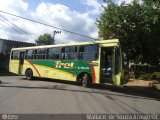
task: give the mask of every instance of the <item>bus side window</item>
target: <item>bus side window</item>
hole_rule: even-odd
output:
[[[25,53],[27,53],[25,55],[25,59],[28,59],[28,51],[27,49]]]
[[[66,48],[64,46],[61,50],[61,59],[67,59]]]
[[[46,59],[49,59],[49,55],[48,52],[49,54],[49,49],[47,47],[46,52]]]
[[[84,46],[80,46],[79,49],[79,56],[78,57],[79,59],[83,59]]]
[[[33,50],[32,59],[37,59],[37,50],[35,50],[37,49]]]
[[[79,49],[79,59],[86,60],[97,60],[98,58],[98,45],[90,45],[86,46],[80,46]]]
[[[49,48],[48,51],[48,55],[47,53],[48,59],[56,59],[54,60],[60,59],[61,50],[62,49],[58,47],[56,48]]]
[[[72,46],[70,47],[66,47],[65,53],[67,53],[67,56],[69,60],[76,60],[77,58],[77,46]]]
[[[46,59],[46,53],[47,49],[38,49],[37,52],[37,59]]]
[[[25,59],[32,59],[33,50],[26,50],[26,54]]]
[[[17,51],[13,51],[13,58],[14,60],[18,60],[19,58],[20,51],[16,50]]]

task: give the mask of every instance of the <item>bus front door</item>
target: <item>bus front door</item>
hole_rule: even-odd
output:
[[[101,64],[100,68],[101,66],[100,71],[101,69],[100,74],[101,74],[100,79],[101,83],[113,83],[112,78],[112,69],[113,65],[112,67],[113,59],[112,61],[113,57],[113,47],[104,47],[106,48],[101,48]]]
[[[19,64],[19,69],[18,73],[21,74],[22,74],[23,67],[25,55],[25,52],[23,50],[21,53],[20,51]]]
[[[109,47],[101,48],[101,75],[100,77],[101,83],[109,83],[119,86],[121,83],[121,68],[122,70],[121,63],[121,55],[119,46],[115,46],[113,47]]]

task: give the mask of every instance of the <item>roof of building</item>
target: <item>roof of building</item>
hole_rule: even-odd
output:
[[[28,44],[35,45],[35,43],[30,43],[22,41],[13,40],[5,39],[0,38],[0,40],[1,40],[9,42],[15,42],[24,43]]]

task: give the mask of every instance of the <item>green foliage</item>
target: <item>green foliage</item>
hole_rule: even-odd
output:
[[[51,45],[53,40],[50,34],[46,33],[44,34],[39,36],[37,40],[35,41],[37,45]]]
[[[140,62],[144,63],[145,62],[151,64],[157,65],[160,58],[160,34],[159,36],[160,30],[160,8],[159,10],[160,2],[157,0],[144,0],[144,2],[140,4],[138,0],[134,0],[133,2],[129,4],[125,4],[125,2],[123,2],[119,5],[116,4],[112,2],[108,3],[108,4],[105,8],[104,6],[104,11],[101,15],[99,19],[97,21],[97,25],[99,29],[99,37],[103,39],[115,38],[119,38],[122,48],[122,49],[127,55],[128,60],[136,62]]]

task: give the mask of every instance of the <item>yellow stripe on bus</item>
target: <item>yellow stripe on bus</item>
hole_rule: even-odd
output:
[[[34,67],[39,67],[47,69],[57,71],[55,72],[60,72],[64,74],[69,75],[73,77],[78,77],[75,75],[70,73],[60,70],[53,68],[41,65],[33,64],[36,66]]]
[[[60,70],[53,68],[41,65],[33,64],[39,72],[41,75],[41,77],[51,78],[55,79],[59,79],[59,78],[64,80],[66,79],[71,81],[75,81],[77,77],[77,76],[71,73]],[[19,64],[19,60],[11,60],[10,63],[11,64],[10,67],[10,72],[12,72],[18,74]],[[38,77],[38,75],[36,71],[32,65],[25,60],[24,63],[23,67],[22,74],[25,75],[25,71],[29,68],[31,68],[33,71],[33,75]],[[61,72],[61,76],[60,74]]]

